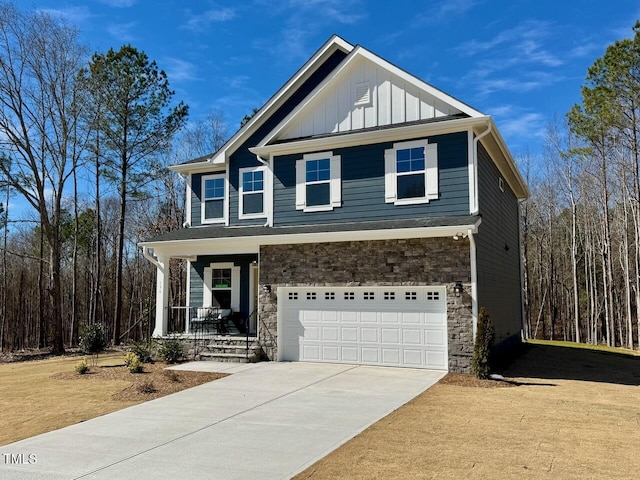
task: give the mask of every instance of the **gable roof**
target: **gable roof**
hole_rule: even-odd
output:
[[[268,134],[255,146],[260,147],[286,139],[360,130],[367,128],[404,124],[446,116],[483,117],[482,113],[376,55],[361,46],[356,46],[337,68],[333,71]],[[364,105],[357,103],[362,95],[365,100]],[[358,86],[364,87],[359,93]]]
[[[325,44],[321,46],[301,68],[252,116],[250,120],[237,131],[218,151],[206,156],[169,167],[173,171],[180,172],[192,172],[196,170],[205,170],[212,165],[224,164],[231,153],[260,128],[269,117],[289,98],[295,93],[296,89],[300,86],[336,51],[351,52],[354,47],[339,36],[333,35]]]

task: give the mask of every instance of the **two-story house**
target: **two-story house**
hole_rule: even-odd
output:
[[[269,359],[417,367],[457,371],[469,371],[479,308],[485,307],[495,323],[497,346],[503,348],[520,343],[522,312],[519,235],[519,200],[528,197],[527,187],[492,119],[359,46],[335,36],[327,41],[264,106],[214,154],[171,167],[187,179],[186,227],[142,243],[146,255],[158,268],[155,336],[167,335],[171,323],[167,287],[169,258],[188,259],[187,331],[208,306],[249,320],[249,327]]]

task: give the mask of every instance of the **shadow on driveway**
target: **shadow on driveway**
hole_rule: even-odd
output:
[[[520,355],[499,372],[506,377],[545,379],[559,379],[598,382],[626,385],[640,385],[640,358],[612,352],[606,352],[551,345],[524,344]]]

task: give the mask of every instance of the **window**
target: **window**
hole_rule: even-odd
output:
[[[212,268],[212,306],[216,306],[223,309],[231,309],[232,282],[232,268]]]
[[[265,167],[255,167],[253,168],[244,168],[239,170],[240,177],[239,196],[239,218],[246,218],[263,217],[265,211],[264,207],[265,199]]]
[[[385,151],[385,202],[400,205],[426,203],[439,197],[438,186],[438,167],[437,144],[428,144],[426,139],[421,141],[403,142],[394,144],[393,148]]]
[[[341,157],[330,152],[321,152],[323,153],[307,154],[296,162],[296,209],[308,212],[333,210],[333,208],[341,206]]]
[[[225,177],[222,173],[218,175],[208,175],[202,177],[202,206],[201,219],[202,223],[216,223],[225,221],[225,212],[226,208],[225,201]]]

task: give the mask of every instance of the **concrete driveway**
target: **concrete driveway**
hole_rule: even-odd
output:
[[[243,365],[208,362],[197,362],[176,367],[182,369],[227,372],[233,374],[222,379],[58,430],[0,447],[0,479],[134,479],[149,478],[174,480],[178,478],[203,479],[277,479],[290,478],[431,386],[443,376],[444,372],[413,369],[308,363],[263,363]]]

